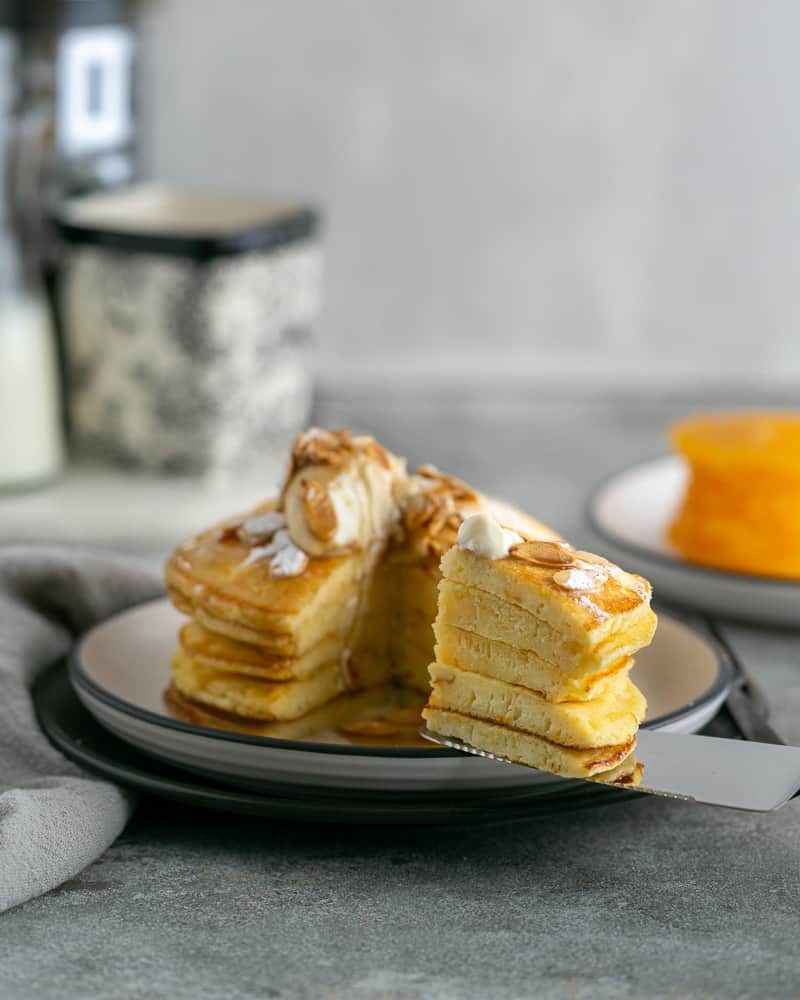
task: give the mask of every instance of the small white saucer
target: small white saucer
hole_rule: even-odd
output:
[[[156,600],[128,610],[94,627],[80,642],[70,662],[70,679],[81,702],[104,727],[136,748],[179,767],[238,786],[283,788],[297,795],[304,789],[330,792],[435,795],[446,792],[484,792],[552,783],[554,793],[565,785],[565,780],[523,766],[513,766],[432,747],[376,747],[265,738],[203,727],[174,719],[164,709],[163,694],[170,681],[170,661],[183,617],[165,600]],[[721,647],[671,616],[661,615],[653,645],[638,654],[634,678],[648,699],[649,717],[644,727],[687,733],[699,731],[716,713],[730,690],[734,670]]]
[[[602,483],[589,498],[588,515],[592,528],[603,540],[602,553],[628,569],[637,571],[652,582],[656,600],[670,601],[717,616],[762,624],[793,627],[800,627],[800,582],[724,571],[686,562],[670,545],[666,536],[668,526],[682,498],[687,478],[686,466],[678,457],[667,456],[630,467]]]

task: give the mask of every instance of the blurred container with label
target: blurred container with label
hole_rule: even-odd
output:
[[[306,206],[204,195],[144,185],[67,201],[55,217],[65,244],[60,292],[65,341],[70,426],[76,452],[150,470],[229,478],[271,469],[292,435],[310,416],[312,389],[307,356],[311,330],[319,308],[322,263],[316,212]]]

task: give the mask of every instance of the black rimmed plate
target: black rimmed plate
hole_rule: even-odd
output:
[[[166,600],[157,600],[128,610],[95,627],[80,642],[70,662],[70,680],[83,705],[106,729],[134,748],[171,765],[236,787],[282,789],[287,796],[302,793],[434,798],[438,796],[538,790],[550,795],[574,787],[573,783],[542,772],[428,747],[359,746],[346,743],[271,739],[203,727],[174,719],[165,708],[162,695],[169,682],[169,666],[182,618]],[[654,643],[637,656],[636,680],[648,699],[651,715],[645,726],[680,732],[697,732],[714,716],[728,693],[734,672],[722,647],[671,616],[662,614]]]
[[[543,785],[519,789],[489,789],[465,794],[411,795],[378,795],[351,791],[314,789],[301,784],[272,786],[263,781],[258,790],[243,790],[204,778],[152,758],[111,734],[82,706],[69,680],[66,665],[61,662],[43,673],[34,686],[34,700],[40,725],[49,738],[63,753],[93,773],[138,791],[188,805],[225,812],[268,817],[272,819],[308,823],[399,825],[457,825],[529,819],[636,798],[635,793],[581,782],[561,782],[558,788]],[[712,725],[721,729],[720,735],[740,737],[731,720],[718,717]]]
[[[687,472],[684,463],[676,456],[666,456],[629,467],[607,479],[593,492],[588,505],[588,517],[592,528],[602,539],[604,553],[627,568],[638,571],[652,582],[657,597],[721,617],[770,625],[800,627],[800,581],[734,573],[693,564],[681,558],[667,541],[667,530],[685,491]]]

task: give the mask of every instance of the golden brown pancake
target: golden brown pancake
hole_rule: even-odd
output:
[[[207,629],[255,645],[278,656],[301,656],[328,635],[342,631],[347,602],[355,591],[358,575],[365,561],[364,553],[358,552],[331,558],[310,560],[304,572],[298,576],[278,577],[272,575],[264,561],[246,562],[254,547],[228,534],[224,524],[210,529],[179,548],[168,560],[165,571],[169,595],[178,608],[195,618]],[[249,512],[250,517],[270,510],[275,504],[264,504]]]
[[[608,574],[600,589],[590,591],[569,590],[557,585],[555,578],[561,567],[541,565],[514,554],[499,560],[485,559],[471,552],[453,546],[441,561],[445,580],[440,589],[440,620],[522,649],[535,649],[543,660],[562,667],[565,672],[579,677],[596,674],[649,643],[655,631],[656,617],[650,606],[650,587],[643,579],[604,562],[596,565]]]
[[[340,639],[335,635],[326,636],[300,657],[276,656],[251,643],[240,642],[201,626],[195,620],[191,620],[179,631],[179,645],[186,655],[199,664],[213,669],[251,675],[272,681],[304,678],[318,670],[322,665],[337,660],[341,649]]]
[[[486,741],[505,757],[561,773],[586,777],[618,767],[633,747],[645,701],[628,679],[633,653],[650,639],[655,623],[646,582],[583,552],[582,559],[602,565],[604,587],[580,594],[558,583],[553,566],[528,556],[540,546],[573,551],[539,522],[428,466],[408,477],[404,463],[370,439],[314,429],[297,437],[281,496],[207,530],[179,547],[166,562],[168,596],[189,619],[180,632],[169,698],[176,710],[247,732],[309,734],[332,719],[377,734],[398,723],[383,718],[347,719],[347,703],[371,706],[362,690],[384,690],[388,680],[401,689],[431,695],[426,714],[430,728]],[[454,545],[466,519],[479,512],[500,520],[518,541],[508,559],[485,559]],[[633,766],[619,771],[619,780],[634,780]]]
[[[646,701],[637,688],[627,679],[621,691],[587,701],[571,702],[550,702],[528,688],[448,665],[435,663],[429,667],[432,687],[428,705],[480,718],[542,737],[559,745],[578,748],[588,748],[628,743],[635,736],[646,711]]]
[[[431,731],[442,735],[454,737],[470,745],[510,761],[571,778],[591,778],[619,765],[630,755],[636,745],[635,737],[624,744],[591,748],[579,748],[560,746],[544,738],[503,725],[447,710],[429,706],[422,713]]]
[[[553,663],[543,660],[537,651],[520,648],[438,620],[434,627],[436,637],[435,658],[437,662],[451,665],[491,676],[512,684],[526,686],[550,701],[582,701],[619,691],[624,685],[634,662],[632,657],[625,656],[600,672],[576,676],[568,674]]]
[[[633,653],[651,640],[657,621],[650,607],[650,584],[589,553],[575,552],[568,544],[519,538],[483,516],[466,523],[457,543],[443,557],[436,632],[436,661],[430,667],[433,688],[423,715],[432,731],[461,739],[480,750],[569,777],[591,777],[620,766],[633,749],[647,702],[629,678]],[[631,764],[612,779],[632,784],[639,780],[641,770]]]
[[[275,575],[260,540],[249,537],[248,525],[267,514],[273,516],[285,499],[267,502],[211,528],[176,549],[165,569],[169,597],[191,619],[181,630],[173,674],[176,690],[196,701],[245,718],[290,718],[363,683],[357,675],[367,664],[371,679],[392,676],[399,685],[429,693],[428,665],[433,658],[433,620],[436,615],[440,556],[452,542],[465,512],[489,506],[542,537],[555,537],[549,529],[518,511],[480,496],[464,483],[428,468],[420,476],[397,478],[396,522],[377,547],[337,547],[331,555],[311,555],[298,575]],[[310,497],[319,506],[321,491],[332,488],[332,476],[353,451],[352,439],[333,436],[311,438],[313,485]],[[293,454],[292,468],[302,487],[304,454]],[[375,463],[381,468],[397,469],[401,463],[390,457]],[[371,459],[373,446],[361,444],[362,474],[365,454]],[[336,681],[332,664],[339,662]]]
[[[246,719],[281,720],[285,721],[297,719],[334,698],[346,688],[345,679],[337,660],[323,665],[313,673],[303,678],[283,681],[271,681],[249,675],[239,674],[202,665],[179,650],[173,659],[172,670],[173,683],[178,691],[195,701]],[[347,689],[353,691],[386,684],[389,678],[383,662],[369,660],[361,663],[351,662],[347,680]]]

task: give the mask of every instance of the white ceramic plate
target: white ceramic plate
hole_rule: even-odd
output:
[[[683,559],[670,545],[666,537],[667,528],[682,498],[687,478],[686,466],[678,457],[668,456],[633,466],[615,475],[597,488],[590,499],[588,514],[592,527],[603,540],[603,553],[627,568],[638,571],[652,582],[656,599],[672,601],[713,615],[771,625],[800,627],[800,582],[737,573],[694,565]]]
[[[125,741],[155,757],[214,778],[246,787],[266,785],[296,794],[303,789],[356,790],[363,792],[403,793],[516,788],[549,781],[564,785],[563,779],[521,766],[513,766],[435,748],[385,748],[280,740],[231,733],[177,721],[167,714],[161,698],[169,679],[178,626],[185,620],[164,598],[132,608],[94,627],[79,644],[70,662],[70,678],[81,701],[103,726]],[[644,725],[680,732],[695,732],[713,717],[726,697],[734,672],[723,650],[671,616],[662,615],[653,645],[637,657],[636,680],[649,701],[651,722]]]

